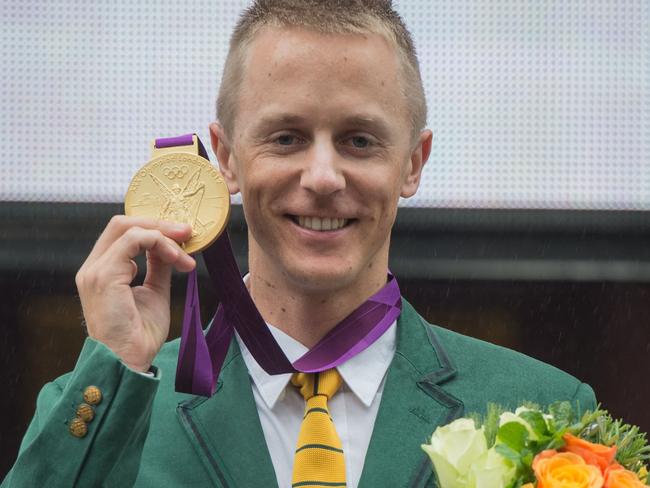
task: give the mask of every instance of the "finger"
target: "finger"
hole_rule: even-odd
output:
[[[166,236],[177,242],[184,242],[191,237],[191,227],[187,224],[183,224],[140,217],[134,217],[122,215],[113,216],[96,242],[87,259],[86,262],[91,263],[98,259],[112,244],[131,228],[137,227],[145,229],[157,230]]]
[[[161,262],[170,265],[176,264],[179,259],[183,260],[192,259],[182,251],[177,243],[163,235],[160,231],[133,227],[128,230],[118,239],[108,249],[89,269],[94,268],[96,273],[102,276],[105,280],[118,282],[124,284],[131,284],[133,267],[130,262],[137,256],[147,251],[156,257]]]
[[[191,256],[175,241],[167,237],[166,238],[170,246],[178,251],[178,256],[175,262],[168,264],[172,264],[176,269],[181,272],[188,272],[192,270],[196,265],[195,259]],[[157,256],[155,248],[148,252],[153,256]]]
[[[108,252],[113,253],[119,258],[123,258],[132,259],[146,251],[154,255],[163,262],[169,264],[173,264],[180,258],[182,249],[176,242],[166,236],[160,231],[156,229],[147,229],[139,227],[131,227],[109,248]]]
[[[131,281],[133,281],[137,275],[138,271],[138,267],[135,261],[134,260],[130,260],[131,266],[132,266],[132,270]]]
[[[183,251],[177,243],[164,235],[159,230],[144,229],[137,227],[132,227],[126,232],[99,258],[93,263],[84,265],[78,274],[79,278],[90,277],[92,282],[96,283],[130,285],[133,280],[133,266],[132,262],[134,257],[146,251],[161,263],[169,266],[173,266],[182,271],[192,270],[195,264],[193,259]],[[88,279],[79,279],[79,286],[83,286],[83,282]]]
[[[177,261],[172,264],[165,262],[158,257],[154,251],[147,251],[147,271],[143,285],[161,291],[168,292],[171,282],[172,266],[181,272],[190,272],[196,265],[195,260],[181,249]]]
[[[154,253],[147,252],[147,270],[143,285],[148,288],[154,289],[168,298],[170,294],[172,269],[172,265],[164,262],[157,257]]]

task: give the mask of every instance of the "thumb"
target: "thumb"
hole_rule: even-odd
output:
[[[170,295],[172,268],[173,264],[164,262],[155,255],[147,251],[147,269],[143,285],[144,286],[157,292],[168,299]]]

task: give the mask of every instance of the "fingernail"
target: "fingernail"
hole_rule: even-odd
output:
[[[189,224],[181,223],[174,223],[173,222],[172,227],[175,231],[184,232],[189,230],[190,228]]]

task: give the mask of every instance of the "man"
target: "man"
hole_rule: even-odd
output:
[[[77,283],[89,335],[75,370],[47,385],[40,394],[35,417],[25,437],[18,460],[2,486],[132,486],[351,486],[434,486],[431,468],[419,445],[437,427],[465,413],[484,411],[487,401],[513,406],[525,400],[546,404],[556,400],[570,400],[588,408],[595,403],[591,389],[570,376],[524,356],[426,324],[405,301],[399,319],[373,344],[335,369],[342,385],[319,410],[331,416],[339,439],[345,462],[342,481],[327,482],[323,479],[297,482],[297,438],[301,435],[305,402],[289,375],[267,375],[237,336],[232,342],[213,397],[207,398],[174,392],[173,380],[179,342],[164,344],[169,328],[169,292],[171,268],[188,273],[196,263],[177,245],[191,236],[187,226],[120,216],[111,220],[77,275]],[[210,126],[212,145],[231,193],[241,193],[249,234],[249,270],[246,288],[289,360],[297,359],[386,283],[390,234],[399,198],[415,195],[432,143],[432,132],[423,129],[427,113],[412,39],[388,1],[346,0],[335,2],[260,0],[246,11],[233,35],[218,102],[218,122]],[[89,384],[102,394],[83,438],[69,434],[70,421]],[[132,258],[147,251],[147,274],[143,286],[130,287],[136,271]]]

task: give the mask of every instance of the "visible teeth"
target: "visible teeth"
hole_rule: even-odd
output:
[[[311,230],[322,231],[337,230],[345,226],[348,222],[348,220],[343,218],[328,218],[310,217],[298,216],[297,220],[299,225],[300,226]]]

